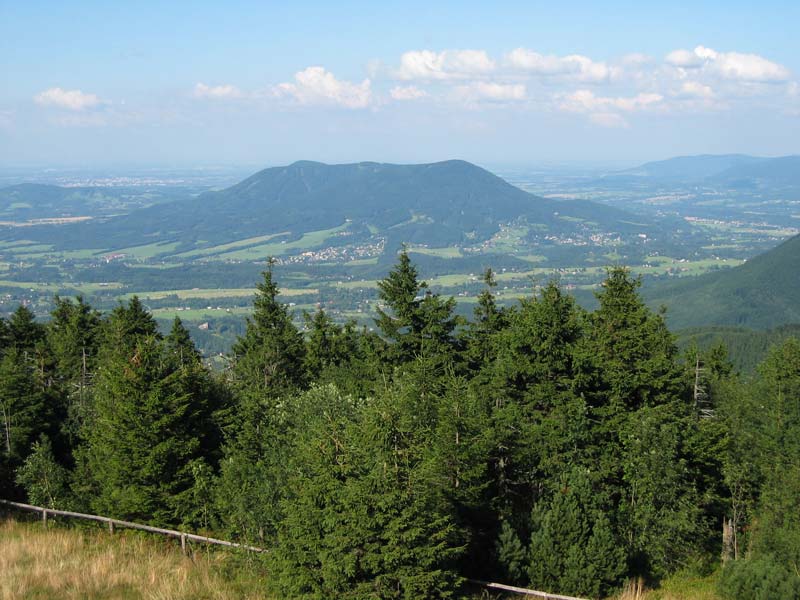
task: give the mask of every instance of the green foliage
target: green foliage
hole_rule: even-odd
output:
[[[281,524],[275,561],[280,591],[287,596],[362,598],[389,598],[450,597],[459,581],[452,567],[463,548],[447,504],[435,488],[426,484],[427,462],[424,441],[418,429],[412,426],[416,416],[407,410],[412,406],[392,393],[359,411],[351,399],[341,397],[333,387],[311,390],[300,402],[313,403],[319,415],[308,422],[296,441],[292,472],[288,484],[290,492],[285,502],[285,518]]]
[[[429,293],[405,251],[380,287],[383,306],[376,322],[381,335],[334,321],[322,310],[306,317],[305,337],[294,325],[288,308],[280,302],[271,262],[259,285],[253,315],[237,343],[227,371],[214,378],[208,371],[178,318],[165,337],[137,297],[103,317],[82,301],[57,300],[50,322],[42,326],[24,308],[0,324],[0,483],[2,494],[56,507],[73,504],[84,510],[152,523],[202,528],[269,547],[270,583],[284,597],[398,598],[455,597],[464,578],[485,578],[593,598],[607,595],[626,578],[668,579],[689,565],[711,565],[720,555],[740,558],[726,564],[720,588],[731,597],[796,597],[800,544],[800,343],[792,339],[773,349],[754,377],[738,376],[721,345],[680,355],[662,317],[648,310],[638,292],[639,282],[623,269],[610,269],[595,311],[586,313],[554,281],[510,309],[496,307],[491,272],[471,324],[455,316],[453,300]],[[725,549],[718,533],[725,522]]]
[[[549,500],[542,500],[533,508],[528,572],[531,585],[537,589],[556,590],[560,593],[595,597],[604,597],[614,587],[619,584],[626,570],[625,553],[614,535],[607,517],[598,509],[594,494],[587,474],[574,468],[570,473],[560,478],[558,487]]]
[[[387,343],[385,359],[389,364],[397,366],[412,362],[419,357],[429,367],[440,366],[454,358],[456,347],[455,330],[460,320],[454,315],[455,303],[454,298],[444,299],[427,291],[427,284],[418,280],[417,270],[411,262],[405,249],[399,256],[398,262],[386,278],[378,283],[380,299],[390,311],[377,307],[378,317],[375,322]]]
[[[293,414],[286,398],[306,386],[305,348],[301,334],[293,324],[287,307],[277,300],[279,289],[273,278],[273,264],[272,260],[263,275],[264,280],[258,285],[253,317],[248,320],[246,332],[235,344],[231,374],[235,403],[231,425],[227,428],[225,445],[215,503],[229,534],[256,540],[261,543],[274,537],[281,514],[280,501],[283,495]]]
[[[174,355],[174,347],[151,333],[150,321],[144,317],[139,304],[132,300],[128,306],[117,309],[106,324],[107,337],[95,382],[91,413],[82,431],[86,447],[81,456],[92,479],[86,502],[98,513],[159,524],[174,524],[186,521],[193,511],[187,505],[187,496],[192,497],[193,467],[213,429],[211,422],[214,405],[202,366],[198,363],[182,364]],[[130,331],[119,345],[110,343],[124,331]]]
[[[31,446],[31,452],[26,458],[23,464],[17,470],[16,481],[25,490],[29,503],[39,506],[64,509],[69,506],[69,473],[64,467],[57,463],[53,455],[52,446],[48,438],[43,435]]]
[[[648,301],[654,306],[665,304],[670,307],[669,324],[676,329],[716,325],[768,329],[788,323],[800,323],[800,311],[798,303],[800,296],[800,281],[786,274],[800,271],[800,236],[795,236],[769,251],[756,257],[737,267],[677,281],[666,282],[648,289]]]
[[[527,582],[527,574],[528,552],[511,525],[506,521],[502,521],[499,535],[495,545],[496,561],[501,570],[503,581],[513,585],[521,585]]]
[[[48,407],[40,376],[29,354],[25,351],[12,346],[0,358],[0,437],[0,492],[7,496],[16,496],[18,492],[14,485],[14,472],[22,463],[29,452],[33,442],[44,432],[50,428],[52,416]]]
[[[253,316],[248,320],[245,334],[238,339],[233,349],[234,359],[232,373],[234,386],[241,395],[251,398],[266,396],[274,398],[301,388],[305,382],[304,347],[302,337],[292,322],[287,306],[278,301],[279,289],[273,277],[273,264],[271,261],[268,268],[263,274],[263,281],[258,284]]]
[[[685,446],[687,436],[691,435],[696,423],[693,418],[681,418],[673,406],[665,405],[660,407],[644,407],[632,415],[621,437],[624,450],[623,466],[624,496],[619,507],[620,534],[627,543],[629,559],[637,573],[662,576],[686,564],[697,550],[698,543],[709,533],[701,528],[701,507],[687,459]]]
[[[750,600],[795,600],[800,599],[800,577],[789,569],[767,557],[767,558],[731,561],[726,564],[718,584],[718,589],[721,595],[728,600],[738,600],[746,598]]]

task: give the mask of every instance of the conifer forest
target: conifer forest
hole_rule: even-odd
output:
[[[378,285],[380,305],[373,327],[338,322],[323,310],[297,315],[278,299],[279,285],[271,262],[258,285],[251,316],[220,370],[207,367],[179,318],[165,335],[136,296],[103,314],[81,298],[56,298],[48,321],[40,321],[23,305],[0,323],[0,497],[46,507],[79,511],[164,527],[182,528],[269,549],[255,559],[277,598],[461,598],[467,579],[487,580],[587,598],[608,598],[636,577],[653,584],[683,569],[722,570],[717,584],[722,598],[800,598],[800,342],[792,337],[773,346],[755,373],[739,373],[722,345],[679,351],[662,313],[648,309],[639,293],[640,280],[622,267],[609,268],[592,312],[582,308],[554,279],[510,307],[496,302],[491,269],[469,320],[455,313],[455,299],[431,292],[405,250]]]

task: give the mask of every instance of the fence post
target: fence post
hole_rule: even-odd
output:
[[[187,554],[186,543],[186,536],[183,532],[180,537],[181,541],[181,546],[182,552],[185,556]]]
[[[48,513],[47,509],[44,509],[42,512],[42,521],[44,526],[46,527],[47,525],[47,513]]]
[[[109,519],[108,524],[110,534],[113,535],[114,533],[114,524],[113,520]]]

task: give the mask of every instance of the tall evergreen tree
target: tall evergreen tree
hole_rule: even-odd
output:
[[[31,450],[32,444],[40,435],[48,430],[52,422],[49,404],[41,386],[37,381],[37,375],[31,361],[27,359],[25,350],[10,347],[0,358],[0,447],[0,492],[7,497],[17,497],[21,491],[15,485],[15,470],[20,467]]]
[[[134,298],[129,304],[116,308],[105,325],[106,335],[101,349],[90,416],[81,429],[85,444],[80,453],[79,475],[88,474],[89,481],[78,481],[77,488],[90,508],[98,513],[157,524],[177,524],[188,520],[189,510],[186,499],[194,485],[193,464],[203,458],[203,438],[206,434],[210,411],[208,391],[198,380],[198,363],[183,366],[174,354],[174,349],[156,333],[155,323]]]
[[[290,434],[292,413],[287,399],[305,386],[307,378],[305,367],[305,348],[302,336],[292,322],[287,306],[278,300],[279,290],[273,276],[274,261],[270,261],[263,280],[257,287],[253,316],[248,321],[245,334],[234,345],[231,375],[236,404],[233,413],[233,423],[229,428],[217,491],[218,507],[231,534],[253,538],[261,543],[274,536],[280,517],[280,500],[284,491],[286,472],[288,438]]]

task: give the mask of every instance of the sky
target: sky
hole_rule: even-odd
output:
[[[552,161],[642,161],[689,154],[738,152],[770,156],[800,153],[800,1],[657,2],[466,2],[273,2],[269,1],[119,2],[0,0],[0,166],[221,165],[277,165],[302,159],[342,162],[368,160],[410,163],[460,158],[486,164],[524,165]]]

